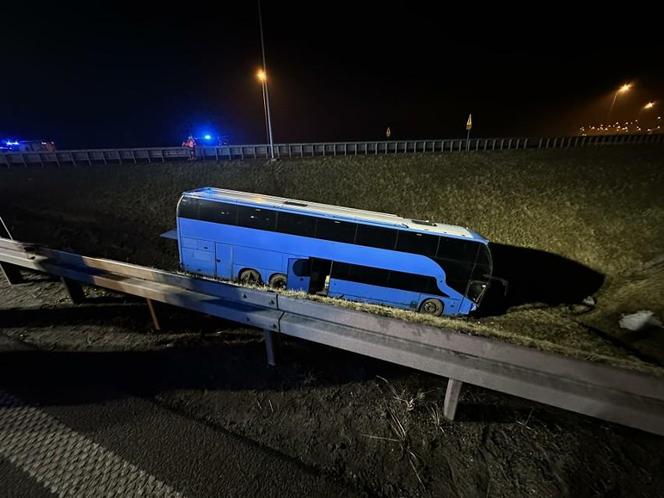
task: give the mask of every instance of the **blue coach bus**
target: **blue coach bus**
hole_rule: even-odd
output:
[[[465,315],[477,308],[488,286],[492,271],[492,262],[487,240],[471,230],[461,227],[420,220],[406,219],[394,215],[257,194],[205,187],[183,193],[177,205],[177,231],[181,268],[186,271],[211,277],[297,290],[351,300],[410,309],[433,315]]]

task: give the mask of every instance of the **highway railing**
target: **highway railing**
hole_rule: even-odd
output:
[[[273,144],[275,158],[285,159],[325,156],[355,156],[405,154],[547,149],[632,144],[664,143],[664,134],[643,134],[639,135],[574,136],[534,138],[530,137],[412,140],[315,143]],[[228,145],[213,147],[197,147],[193,150],[185,147],[100,149],[80,150],[10,152],[0,152],[0,167],[40,165],[98,165],[164,162],[169,161],[219,161],[257,159],[269,159],[272,154],[271,146],[264,144],[247,145]]]
[[[79,284],[93,285],[145,298],[158,325],[151,302],[158,301],[264,329],[269,362],[274,360],[272,345],[273,334],[282,334],[349,351],[449,378],[444,405],[444,415],[453,420],[462,383],[475,385],[658,434],[664,436],[664,379],[643,373],[544,352],[465,333],[377,315],[281,294],[272,291],[245,287],[106,259],[92,258],[0,238],[0,266],[11,284],[21,283],[21,269],[37,270],[61,277],[74,301],[83,297]]]

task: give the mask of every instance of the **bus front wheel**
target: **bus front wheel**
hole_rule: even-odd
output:
[[[443,304],[439,299],[430,298],[423,301],[420,307],[420,312],[424,314],[435,316],[441,316],[444,308]]]
[[[269,283],[270,287],[278,289],[285,289],[287,285],[287,276],[284,274],[278,273],[270,276]]]
[[[261,284],[261,280],[260,275],[256,270],[250,269],[244,269],[239,274],[239,280],[242,284],[247,285],[257,285]]]

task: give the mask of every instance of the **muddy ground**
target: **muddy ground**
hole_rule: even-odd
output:
[[[456,423],[445,422],[441,415],[445,380],[348,353],[295,340],[282,341],[277,369],[267,368],[261,334],[221,321],[164,307],[160,310],[167,330],[154,334],[146,306],[133,300],[89,289],[91,300],[83,306],[70,306],[59,283],[39,277],[14,289],[0,283],[0,332],[46,350],[112,354],[118,351],[136,351],[135,360],[126,368],[143,376],[140,388],[159,402],[292,457],[324,473],[353,484],[359,491],[378,496],[571,496],[604,495],[657,496],[664,487],[664,439],[482,389],[464,386]],[[172,242],[157,237],[172,226],[178,191],[208,184],[383,210],[472,226],[491,239],[508,246],[533,248],[575,263],[563,267],[579,271],[578,289],[564,297],[539,292],[510,304],[511,315],[501,308],[486,320],[522,322],[513,317],[532,309],[553,317],[574,312],[590,318],[608,334],[622,334],[612,326],[620,314],[648,306],[661,314],[658,254],[662,247],[662,205],[655,195],[662,186],[661,149],[628,147],[590,151],[550,151],[538,154],[461,156],[463,181],[455,192],[436,169],[456,166],[437,156],[428,163],[390,159],[386,166],[376,159],[350,164],[321,160],[301,162],[191,165],[185,164],[0,171],[0,210],[17,238],[48,243],[54,247],[166,268],[175,268],[178,255]],[[602,344],[624,349],[625,356],[641,355],[645,340],[654,366],[658,363],[656,330],[644,336],[634,337],[629,350],[601,338]],[[582,164],[596,172],[618,170],[613,177],[594,176],[610,191],[595,192],[588,170],[563,183]],[[618,244],[614,242],[629,223],[650,230]],[[470,173],[480,168],[495,179],[503,175],[501,197],[480,175]],[[597,297],[597,309],[573,309],[574,303],[589,293]],[[514,168],[532,173],[531,183],[509,190],[518,175]],[[469,180],[482,192],[481,202],[466,202]],[[445,196],[436,194],[434,209],[430,184],[434,179]],[[621,163],[637,169],[628,174],[617,168]],[[597,216],[613,205],[611,216]],[[391,196],[378,196],[379,191],[396,192]],[[555,218],[547,229],[541,220]],[[602,277],[599,287],[593,280],[596,273]]]

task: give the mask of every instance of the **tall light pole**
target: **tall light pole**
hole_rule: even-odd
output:
[[[643,111],[649,110],[655,107],[655,103],[654,101],[650,101],[641,107],[638,113],[636,121],[637,121],[639,128],[641,125],[639,121],[639,120]]]
[[[272,131],[268,85],[267,76],[265,52],[264,44],[262,19],[261,4],[260,0],[258,0],[258,6],[259,22],[261,46],[262,60],[262,69],[256,74],[261,83],[263,96],[264,110],[266,122],[266,131],[268,136],[271,160],[275,160],[274,153],[273,138]]]
[[[625,83],[616,90],[613,97],[607,116],[607,125],[611,125],[611,114],[617,98],[618,94],[623,94],[627,92],[631,89],[632,85],[631,83]]]

